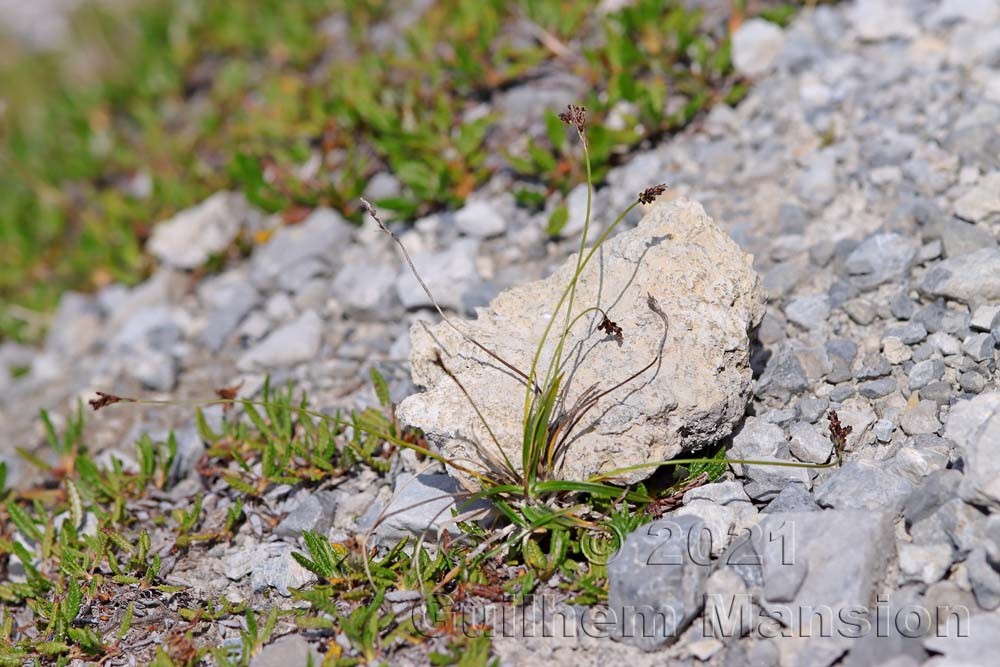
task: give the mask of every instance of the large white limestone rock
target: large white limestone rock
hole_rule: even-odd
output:
[[[578,425],[558,464],[558,478],[576,480],[627,466],[661,460],[699,449],[728,436],[742,417],[750,393],[749,332],[759,324],[764,312],[764,295],[750,258],[706,213],[699,203],[682,198],[654,204],[636,228],[614,236],[597,251],[578,282],[573,315],[598,305],[623,329],[620,343],[597,328],[602,316],[593,311],[579,320],[566,341],[563,366],[569,407],[589,387],[609,388],[646,366],[663,346],[661,362],[621,388],[602,398]],[[404,399],[397,412],[404,424],[422,429],[428,441],[449,458],[469,468],[484,470],[489,459],[501,460],[496,444],[458,385],[434,363],[438,355],[471,396],[512,463],[520,470],[525,384],[521,378],[462,337],[444,322],[431,326],[419,322],[412,328],[410,358],[414,383],[428,390]],[[505,290],[472,321],[456,321],[457,327],[517,368],[527,372],[545,328],[577,264],[574,255],[549,278]],[[554,352],[565,315],[563,308],[544,347],[538,367],[542,376]],[[653,295],[669,321],[665,336],[662,318],[649,308],[646,295]],[[635,481],[650,475],[650,468],[619,477],[619,481]],[[471,486],[469,476],[449,467],[449,471]]]

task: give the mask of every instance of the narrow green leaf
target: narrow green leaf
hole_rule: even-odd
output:
[[[125,637],[129,631],[132,622],[134,611],[134,601],[129,603],[124,615],[121,626],[115,635],[119,641]]]
[[[201,408],[198,408],[195,413],[196,429],[199,435],[204,442],[211,444],[216,443],[221,437],[220,435],[214,432],[208,424],[208,423]]]
[[[40,418],[43,423],[47,441],[52,449],[58,453],[63,455],[62,444],[58,436],[55,428],[47,411],[43,409],[39,411]]]
[[[71,479],[67,478],[65,482],[70,515],[71,520],[74,527],[79,528],[83,526],[83,506],[79,491],[76,485]]]
[[[554,238],[559,236],[567,224],[569,217],[568,208],[566,204],[560,204],[553,212],[549,218],[546,227],[546,232],[549,237]]]
[[[6,504],[7,510],[11,520],[20,532],[27,538],[36,543],[42,542],[42,534],[28,513],[17,504],[13,499],[9,499]]]
[[[370,367],[370,375],[377,398],[380,404],[384,407],[388,407],[391,402],[389,389],[386,381],[384,377],[374,365]]]

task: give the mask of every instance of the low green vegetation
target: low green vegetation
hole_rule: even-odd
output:
[[[118,457],[101,466],[80,440],[84,415],[78,412],[60,435],[51,428],[49,441],[59,460],[55,466],[25,452],[26,457],[47,474],[38,488],[4,492],[0,500],[0,565],[6,574],[0,588],[0,664],[65,664],[72,659],[95,660],[133,653],[147,629],[136,615],[136,602],[167,615],[173,628],[155,645],[144,646],[143,653],[154,665],[194,665],[206,660],[219,665],[246,665],[275,635],[276,624],[303,632],[344,633],[351,648],[329,642],[324,665],[384,664],[395,649],[426,644],[432,665],[492,665],[489,634],[471,629],[459,603],[469,599],[517,604],[558,572],[565,575],[559,585],[569,599],[585,605],[606,599],[606,559],[622,536],[677,501],[683,489],[722,474],[726,462],[718,458],[707,471],[681,476],[656,494],[639,487],[629,496],[641,499],[592,497],[592,508],[607,518],[561,525],[556,517],[543,517],[503,555],[482,549],[498,531],[459,522],[460,536],[435,545],[405,540],[390,550],[368,548],[362,539],[333,544],[323,535],[307,532],[302,535],[303,549],[290,555],[317,576],[317,583],[291,593],[307,605],[295,609],[195,597],[161,578],[161,553],[198,559],[213,545],[230,543],[245,526],[245,506],[261,507],[263,492],[280,483],[316,487],[371,469],[382,475],[400,445],[423,449],[418,434],[393,427],[391,404],[352,415],[325,417],[311,410],[305,397],[289,389],[265,393],[261,401],[231,399],[221,432],[213,433],[199,413],[198,426],[209,445],[196,470],[205,484],[222,479],[229,509],[213,521],[203,509],[201,494],[187,507],[153,503],[150,495],[169,490],[176,448],[172,435],[160,443],[143,436],[136,444],[132,471]],[[391,591],[419,591],[427,609],[420,614],[394,613],[384,596]],[[242,618],[240,643],[220,646],[207,640],[211,625]]]
[[[357,220],[357,200],[373,175],[388,168],[402,187],[374,204],[406,217],[457,204],[498,169],[511,169],[520,179],[515,194],[524,206],[537,207],[581,180],[580,161],[573,160],[565,131],[551,112],[538,136],[504,130],[498,96],[545,73],[575,76],[584,89],[580,100],[595,121],[590,139],[595,181],[633,149],[681,127],[711,104],[739,100],[746,86],[732,74],[726,30],[707,31],[699,15],[676,0],[641,0],[603,16],[589,4],[563,0],[483,1],[439,0],[414,21],[394,15],[393,3],[369,0],[265,0],[247,4],[218,0],[145,0],[114,11],[85,4],[73,18],[77,35],[65,52],[18,57],[10,42],[0,41],[0,84],[5,104],[0,126],[0,337],[31,338],[41,329],[33,325],[66,288],[89,289],[112,281],[137,282],[151,267],[141,248],[154,223],[222,188],[240,188],[257,205],[294,223],[313,207],[326,204]],[[785,20],[788,10],[769,8],[774,20]],[[561,226],[558,212],[549,229],[557,235]]]

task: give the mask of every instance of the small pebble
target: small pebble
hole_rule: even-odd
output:
[[[908,383],[911,390],[919,390],[925,387],[931,383],[941,378],[944,372],[944,363],[939,359],[928,359],[917,363],[911,368],[908,377]]]
[[[859,380],[865,380],[878,378],[888,375],[891,371],[891,365],[888,359],[882,354],[868,354],[862,361],[860,367],[855,376]]]
[[[889,336],[883,339],[882,344],[883,353],[890,363],[894,365],[898,365],[912,358],[912,351],[904,344],[902,340],[894,336]]]
[[[858,389],[859,393],[866,398],[879,398],[888,395],[897,389],[897,383],[894,377],[886,377],[866,382],[861,384]]]
[[[796,407],[800,418],[810,423],[814,423],[820,419],[826,412],[830,403],[829,399],[825,398],[806,398],[799,401]]]
[[[905,290],[896,294],[890,302],[890,311],[895,318],[902,320],[907,320],[911,318],[916,311],[916,306]]]
[[[936,332],[928,336],[928,340],[943,356],[956,355],[961,353],[961,342],[953,336],[944,332]]]
[[[844,309],[852,320],[860,325],[868,325],[876,318],[876,312],[874,307],[869,301],[862,299],[854,299],[843,304]]]
[[[891,420],[882,418],[878,420],[874,425],[873,429],[877,439],[881,442],[886,443],[890,441],[895,430],[895,426]]]
[[[940,380],[927,385],[920,390],[920,397],[935,401],[940,405],[949,404],[953,395],[952,383]]]
[[[959,384],[964,391],[976,394],[980,393],[985,389],[986,383],[986,379],[979,373],[971,371],[960,374],[959,378]]]
[[[927,337],[927,330],[922,324],[915,322],[899,326],[889,327],[885,332],[885,336],[890,336],[899,338],[902,342],[908,345],[912,345],[920,342]]]
[[[989,332],[1000,324],[1000,306],[992,305],[984,305],[977,308],[972,315],[970,322],[970,328],[974,331],[978,331]]]
[[[983,361],[987,359],[992,358],[995,345],[995,341],[991,333],[980,333],[971,335],[964,340],[962,344],[962,349],[964,353],[976,361]]]

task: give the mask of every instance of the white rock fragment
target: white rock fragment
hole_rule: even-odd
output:
[[[1000,170],[983,177],[978,184],[968,191],[955,202],[955,214],[960,218],[973,222],[977,222],[989,219],[993,215],[1000,213]]]
[[[484,201],[471,201],[464,206],[455,213],[455,224],[463,234],[474,237],[485,238],[502,234],[506,228],[506,223],[503,217],[497,211],[495,207]]]
[[[898,365],[912,358],[912,352],[909,347],[904,344],[901,339],[895,336],[888,336],[882,340],[883,354],[891,364]]]
[[[768,21],[756,18],[747,21],[740,26],[732,36],[732,56],[735,69],[741,74],[752,77],[761,76],[770,70],[781,51],[784,45],[784,34],[781,28]]]
[[[967,502],[994,510],[1000,508],[1000,459],[996,455],[996,444],[1000,439],[1000,393],[987,393],[967,401],[961,401],[953,406],[948,416],[944,436],[956,443],[965,463],[965,472],[960,487],[960,494]]]
[[[159,224],[155,227],[146,248],[162,263],[178,269],[193,269],[202,265],[214,254],[221,252],[233,242],[242,226],[249,220],[259,216],[241,194],[223,191],[216,193],[198,205],[180,212],[172,218]]]
[[[906,3],[899,0],[858,0],[847,14],[862,41],[880,41],[895,38],[912,38],[919,34],[919,29],[910,14]]]
[[[762,290],[749,258],[716,224],[698,203],[683,198],[654,204],[638,226],[609,240],[585,269],[575,291],[574,315],[600,305],[624,332],[620,342],[597,330],[599,316],[583,316],[567,337],[564,359],[569,407],[590,387],[611,388],[651,362],[662,347],[663,360],[621,389],[607,395],[580,421],[557,464],[559,477],[581,480],[597,473],[669,458],[724,438],[742,418],[751,385],[748,332],[760,322],[765,307]],[[411,365],[414,382],[429,391],[404,399],[397,412],[403,423],[423,429],[426,438],[446,456],[482,470],[486,461],[502,460],[496,445],[457,383],[435,364],[438,355],[473,399],[513,466],[520,467],[523,433],[522,414],[525,391],[524,381],[442,323],[428,328],[418,323],[411,331]],[[518,369],[528,371],[538,343],[574,270],[577,257],[571,257],[548,279],[515,287],[500,294],[487,309],[478,309],[478,319],[458,324],[463,330]],[[540,356],[538,367],[543,374],[554,353],[565,312],[561,312]],[[664,344],[663,320],[647,304],[647,295],[654,296],[669,322]],[[622,478],[641,479],[652,471],[643,469]]]

